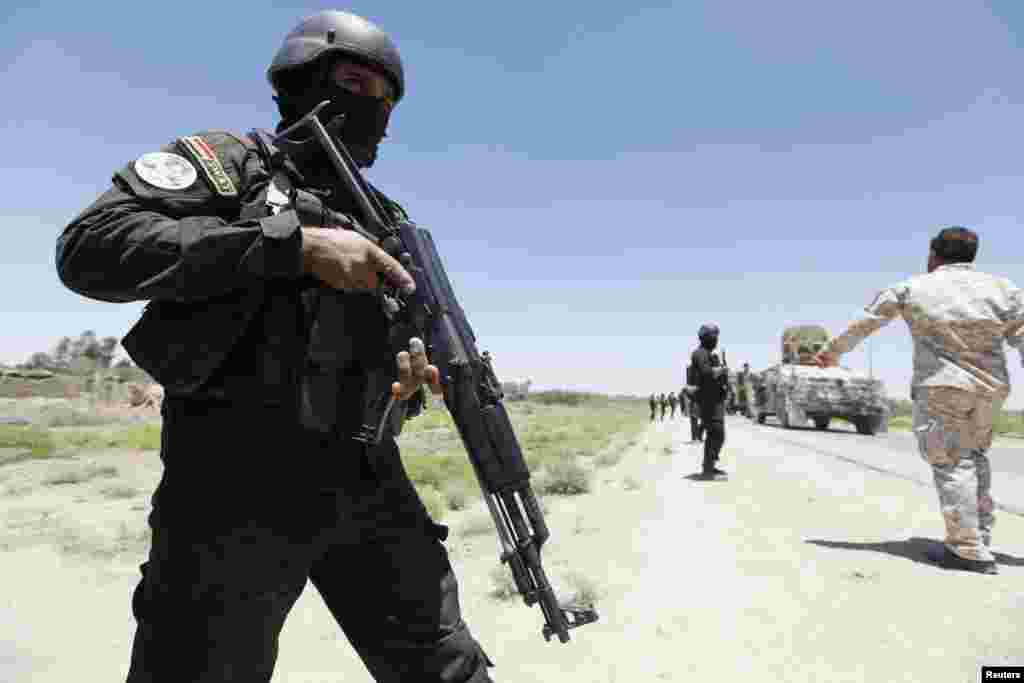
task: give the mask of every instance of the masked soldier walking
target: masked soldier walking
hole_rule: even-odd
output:
[[[728,393],[728,370],[715,350],[718,344],[719,328],[713,324],[706,324],[699,327],[698,336],[701,345],[691,356],[691,364],[697,384],[696,400],[705,437],[702,473],[706,476],[724,475],[727,473],[716,466],[725,438],[725,403]]]
[[[946,527],[944,554],[936,558],[944,567],[990,574],[999,573],[990,549],[995,505],[991,495],[991,470],[987,452],[992,442],[994,421],[1009,394],[1010,385],[1003,345],[1004,340],[1024,355],[1024,292],[1007,279],[981,272],[973,265],[979,241],[976,233],[958,225],[941,230],[931,242],[926,272],[884,290],[842,334],[832,340],[816,357],[821,366],[835,365],[839,355],[850,351],[862,340],[900,315],[907,322],[914,344],[912,385],[913,427],[921,456],[931,465]]]
[[[330,192],[333,176],[325,155],[313,152],[299,158],[283,155],[266,130],[243,134],[211,130],[185,136],[126,165],[114,175],[113,186],[64,230],[57,243],[57,268],[64,285],[85,296],[107,302],[149,301],[141,319],[122,342],[135,362],[165,387],[160,458],[165,468],[152,500],[152,544],[131,603],[136,622],[128,682],[253,683],[272,679],[282,624],[309,579],[376,681],[486,682],[489,661],[461,618],[456,580],[442,542],[448,530],[432,521],[405,472],[393,437],[373,447],[355,440],[367,403],[369,374],[380,370],[398,377],[391,391],[415,415],[424,385],[440,393],[439,379],[418,339],[401,352],[389,345],[387,319],[376,291],[382,280],[410,292],[414,281],[398,261],[351,229],[359,219],[354,198]],[[372,22],[346,12],[326,11],[304,19],[285,39],[267,71],[282,118],[280,132],[327,99],[322,121],[345,115],[340,131],[332,129],[362,169],[373,165],[393,109],[406,93],[403,66],[394,42]],[[377,200],[397,218],[406,215],[397,204],[374,189]]]

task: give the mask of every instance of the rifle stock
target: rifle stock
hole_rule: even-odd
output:
[[[560,605],[541,565],[541,548],[551,535],[529,481],[530,473],[502,400],[503,395],[489,355],[477,352],[476,337],[455,294],[429,231],[405,220],[391,220],[363,178],[344,145],[333,139],[329,131],[339,128],[342,116],[323,126],[317,114],[329,102],[324,102],[273,140],[284,151],[315,142],[326,152],[344,190],[354,197],[371,238],[406,267],[415,279],[416,291],[410,296],[382,286],[380,294],[392,326],[391,341],[395,351],[406,349],[413,336],[423,339],[431,362],[439,369],[444,401],[456,425],[496,529],[501,549],[500,561],[508,564],[519,592],[527,606],[539,604],[545,620],[542,633],[546,641],[556,634],[562,643],[569,642],[569,630],[599,619],[593,607],[565,607]],[[387,436],[397,436],[406,417],[405,401],[395,401],[389,392],[393,374],[372,379],[365,405],[362,430],[353,438],[373,446]],[[299,142],[288,139],[290,134],[308,126],[315,139]]]

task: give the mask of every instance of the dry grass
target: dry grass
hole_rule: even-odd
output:
[[[622,485],[623,489],[628,491],[637,490],[643,487],[643,482],[637,478],[631,475],[625,477],[622,481]]]

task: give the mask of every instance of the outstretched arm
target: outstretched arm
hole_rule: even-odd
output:
[[[1010,294],[1011,305],[1008,314],[1005,336],[1008,344],[1017,349],[1021,359],[1022,366],[1024,366],[1024,291],[1016,287]]]
[[[904,298],[901,285],[883,289],[865,309],[849,323],[845,331],[830,341],[816,356],[817,363],[823,367],[836,364],[839,356],[852,350],[863,340],[883,327],[902,312]]]

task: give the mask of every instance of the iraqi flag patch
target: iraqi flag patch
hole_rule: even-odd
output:
[[[214,190],[221,196],[238,196],[238,191],[212,147],[201,136],[184,136],[177,141],[195,160],[199,164]]]

